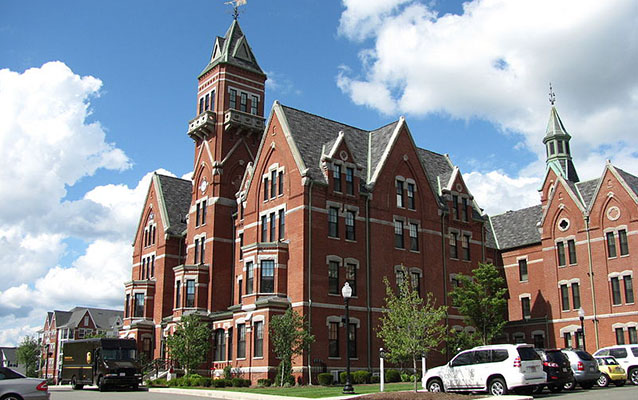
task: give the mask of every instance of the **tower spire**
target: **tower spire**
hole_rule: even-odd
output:
[[[230,5],[232,5],[233,9],[233,18],[236,22],[237,21],[240,13],[239,8],[241,6],[246,4],[247,0],[233,0],[225,2],[225,4]]]
[[[549,100],[551,107],[549,119],[546,130],[546,134],[543,140],[546,148],[546,162],[547,168],[553,168],[556,172],[561,174],[567,181],[578,182],[579,178],[572,160],[569,142],[571,137],[567,132],[562,122],[555,106],[555,94],[550,82]]]

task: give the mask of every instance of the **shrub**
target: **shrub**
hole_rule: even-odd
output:
[[[277,374],[275,378],[275,386],[280,386],[281,384],[282,376],[288,376],[284,381],[284,385],[288,383],[288,386],[295,386],[295,378],[291,375],[292,371],[290,363],[286,362],[287,363],[280,362]]]
[[[260,387],[267,387],[271,386],[272,382],[271,380],[267,378],[262,378],[264,379],[258,379],[257,384]]]
[[[159,378],[155,380],[149,380],[147,384],[149,385],[147,386],[158,387],[166,387],[167,385],[167,380],[164,378]]]
[[[234,387],[248,387],[251,385],[251,381],[247,379],[237,378],[232,378],[231,381],[231,385]]]
[[[215,388],[223,388],[227,386],[227,380],[225,379],[215,379],[211,381],[211,386]],[[228,386],[230,386],[229,384]]]
[[[370,383],[374,384],[376,383],[380,383],[380,376],[376,375],[372,375],[370,379]]]
[[[401,380],[401,375],[398,370],[392,369],[388,369],[385,374],[385,378],[386,382],[390,383],[393,382],[400,382]]]
[[[406,373],[401,373],[400,378],[401,376],[401,382],[409,382],[409,375]]]
[[[368,371],[364,370],[358,370],[358,371],[353,372],[351,377],[353,382],[357,384],[364,384],[369,383],[371,375],[372,374]]]
[[[232,369],[230,365],[226,365],[223,370],[224,379],[230,380],[231,378],[232,380]]]
[[[319,373],[317,377],[319,384],[323,386],[329,386],[333,384],[333,379],[334,381],[333,375],[330,373]]]

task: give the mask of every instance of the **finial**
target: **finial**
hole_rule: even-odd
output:
[[[550,81],[549,88],[549,100],[551,105],[553,106],[555,103],[555,94],[553,90],[551,82]]]
[[[239,11],[239,6],[245,5],[247,1],[248,0],[231,0],[226,2],[225,3],[225,4],[234,6],[233,7],[233,16],[234,20],[237,20],[239,16],[240,12]]]

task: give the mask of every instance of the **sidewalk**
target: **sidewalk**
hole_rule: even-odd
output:
[[[159,393],[188,395],[198,397],[205,397],[229,400],[307,400],[309,398],[299,397],[268,395],[257,393],[251,393],[231,391],[213,390],[184,389],[176,388],[149,388],[149,392]],[[485,397],[485,399],[518,400],[533,400],[532,396],[507,395],[509,396],[497,396]],[[319,400],[340,400],[353,398],[352,394],[346,396],[328,397],[322,398]]]

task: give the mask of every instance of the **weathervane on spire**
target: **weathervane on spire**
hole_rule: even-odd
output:
[[[239,11],[239,7],[246,4],[247,0],[231,0],[226,2],[225,3],[225,4],[234,6],[233,7],[233,16],[234,20],[237,20],[239,16],[240,12]]]
[[[549,87],[550,91],[549,92],[549,100],[551,105],[553,106],[555,103],[555,94],[553,90],[551,82],[550,81]]]

